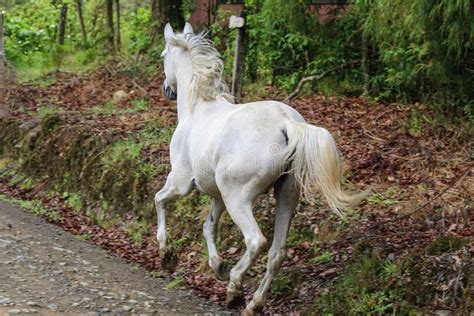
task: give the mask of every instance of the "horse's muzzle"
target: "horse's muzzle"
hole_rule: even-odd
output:
[[[163,93],[166,98],[170,100],[176,100],[177,96],[177,95],[167,83],[166,80],[165,80],[163,84]]]

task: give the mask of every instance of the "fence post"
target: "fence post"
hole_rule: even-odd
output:
[[[232,83],[231,91],[235,98],[235,103],[241,103],[244,68],[245,55],[246,45],[246,37],[245,16],[245,12],[243,9],[240,13],[239,17],[232,16],[229,22],[229,28],[237,28],[236,45],[234,56],[233,68]]]

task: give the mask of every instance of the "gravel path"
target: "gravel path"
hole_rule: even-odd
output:
[[[227,314],[223,310],[207,301],[198,298],[188,291],[166,289],[165,286],[169,281],[153,277],[142,268],[110,255],[104,250],[87,243],[34,215],[27,213],[20,208],[0,201],[0,315],[24,314],[51,315],[61,315],[65,314],[86,315],[117,314],[121,315],[136,314],[150,315],[163,314]]]

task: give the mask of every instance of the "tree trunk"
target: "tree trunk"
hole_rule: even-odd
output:
[[[182,29],[184,25],[184,17],[181,9],[182,7],[182,0],[152,0],[151,4],[152,18],[154,26],[154,31],[158,34],[162,32],[166,23],[170,23],[174,29]]]
[[[4,15],[0,10],[0,119],[4,119],[10,115],[10,111],[6,102],[6,87],[7,83],[6,64],[6,59],[4,49],[4,43],[3,39],[4,31]]]
[[[363,96],[369,96],[369,83],[370,77],[369,70],[370,72],[368,60],[369,56],[368,55],[368,49],[367,36],[362,31],[362,48],[361,65],[363,73]]]
[[[75,0],[76,4],[77,12],[80,24],[81,34],[82,32],[83,44],[85,48],[87,45],[87,34],[84,21],[83,12],[82,0]]]
[[[106,13],[107,29],[108,27],[107,34],[107,40],[109,48],[109,51],[114,51],[114,31],[113,10],[113,0],[106,0]]]
[[[121,18],[120,7],[120,0],[115,0],[116,21],[115,28],[115,47],[116,51],[120,51],[121,49],[121,29],[120,22]]]
[[[67,14],[68,8],[67,4],[63,4],[61,8],[60,15],[59,23],[58,28],[58,44],[60,45],[64,45],[65,41],[66,24],[67,20]]]

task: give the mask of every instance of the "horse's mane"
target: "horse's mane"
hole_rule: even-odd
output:
[[[215,47],[213,42],[205,37],[205,33],[194,34],[190,33],[184,34],[177,34],[168,40],[170,44],[176,46],[181,47],[189,51],[191,59],[193,74],[190,86],[189,95],[192,104],[199,97],[206,101],[215,100],[219,95],[228,101],[233,103],[233,97],[230,93],[227,85],[222,78],[223,72],[223,64],[219,53]]]

